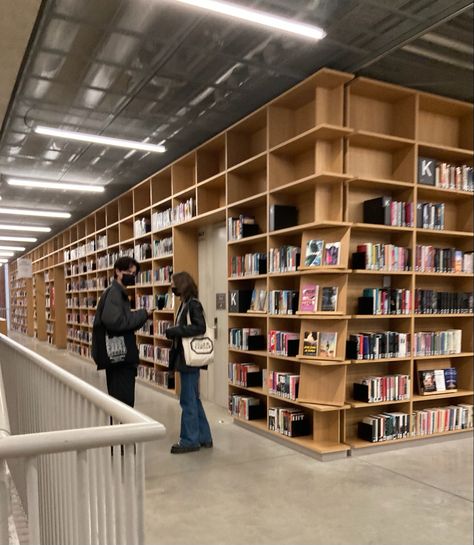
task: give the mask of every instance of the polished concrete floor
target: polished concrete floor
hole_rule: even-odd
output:
[[[138,384],[136,408],[165,424],[168,431],[166,438],[147,447],[146,491],[146,544],[346,544],[467,545],[473,543],[473,445],[471,433],[458,439],[386,452],[381,452],[329,462],[319,462],[234,425],[225,410],[211,404],[205,405],[214,435],[215,449],[177,456],[169,454],[169,446],[178,437],[180,413],[178,401]],[[93,385],[105,389],[104,377],[91,365],[78,358],[22,337],[24,344]]]

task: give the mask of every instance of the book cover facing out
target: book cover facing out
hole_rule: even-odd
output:
[[[319,352],[318,344],[319,334],[318,332],[313,332],[309,331],[304,333],[303,348],[303,355],[311,357],[317,357]]]
[[[302,295],[301,299],[300,312],[316,312],[317,308],[318,290],[319,286],[312,284],[304,284],[302,287]]]
[[[321,297],[321,312],[336,312],[337,303],[338,287],[323,287]]]
[[[307,242],[305,262],[305,266],[310,267],[317,266],[321,266],[323,261],[324,240],[314,240],[314,239]]]
[[[337,332],[321,332],[319,336],[319,357],[323,358],[327,358],[331,359],[336,357]]]

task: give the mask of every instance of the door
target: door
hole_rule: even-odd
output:
[[[207,372],[201,372],[201,391],[202,397],[223,407],[227,407],[227,385],[228,381],[227,358],[227,248],[225,223],[203,227],[199,234],[198,258],[199,266],[199,295],[206,314],[207,321],[210,326],[216,325],[215,360]],[[220,310],[216,308],[216,294],[224,294],[225,308]]]

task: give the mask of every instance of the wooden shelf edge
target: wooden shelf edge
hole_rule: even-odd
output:
[[[366,448],[377,447],[385,445],[391,445],[399,443],[410,442],[419,440],[424,439],[433,438],[452,435],[469,432],[473,433],[473,428],[467,428],[469,429],[456,430],[431,434],[421,435],[386,441],[377,442],[373,443],[365,440],[356,438],[347,440],[346,444],[352,448],[357,449]]]

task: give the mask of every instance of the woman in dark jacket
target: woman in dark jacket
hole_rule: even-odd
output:
[[[173,274],[172,281],[172,290],[175,295],[180,297],[181,302],[176,319],[176,325],[167,329],[166,338],[173,340],[170,356],[170,369],[180,372],[181,380],[180,403],[182,409],[180,438],[178,443],[174,444],[171,449],[171,453],[176,454],[197,451],[200,447],[211,448],[213,444],[210,428],[199,395],[200,368],[187,366],[185,361],[182,341],[182,337],[191,337],[204,334],[206,330],[206,325],[202,306],[197,298],[198,294],[197,286],[191,276],[186,271]],[[190,325],[187,318],[189,312]]]

